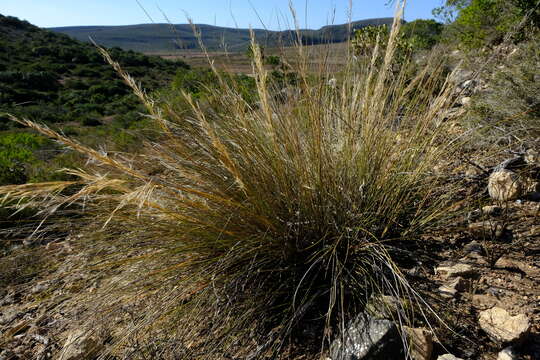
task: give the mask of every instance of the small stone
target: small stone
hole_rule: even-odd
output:
[[[512,347],[508,347],[504,349],[498,354],[497,360],[516,360],[519,358]]]
[[[505,343],[518,342],[524,339],[527,335],[530,329],[530,323],[528,317],[523,314],[512,316],[505,310],[496,306],[494,308],[480,312],[479,321],[480,326],[493,341],[500,343]]]
[[[49,344],[49,338],[42,335],[36,334],[32,334],[31,336],[33,339],[46,346],[47,345]]]
[[[403,351],[399,334],[396,325],[390,320],[377,319],[363,312],[353,320],[347,327],[344,334],[335,339],[330,348],[330,357],[335,360],[388,359],[394,359],[403,358]]]
[[[496,239],[500,238],[503,234],[505,229],[503,224],[495,221],[489,220],[485,220],[487,221],[483,221],[469,224],[468,228],[470,233],[474,236],[483,239]]]
[[[337,84],[337,80],[336,78],[332,78],[328,80],[327,85],[333,88],[336,88]]]
[[[468,281],[467,281],[461,277],[457,277],[449,283],[445,284],[440,287],[439,286],[439,291],[443,297],[454,297],[458,292],[467,290],[468,285]]]
[[[528,149],[525,153],[524,159],[527,164],[532,165],[540,165],[540,153],[537,151],[533,149]]]
[[[477,80],[472,79],[464,81],[461,85],[462,88],[469,88],[475,86],[478,82]]]
[[[484,250],[481,244],[478,242],[474,240],[464,246],[463,250],[466,254],[473,253],[482,254]]]
[[[445,355],[438,356],[437,360],[463,360],[463,359],[455,357],[454,355],[450,354],[443,354]]]
[[[458,263],[451,266],[440,266],[436,268],[436,273],[441,275],[444,278],[451,278],[461,276],[465,276],[473,274],[475,272],[472,266],[467,264],[462,263]]]
[[[464,97],[460,99],[460,101],[461,105],[465,106],[469,106],[471,102],[471,97]]]
[[[410,344],[410,355],[411,359],[416,360],[430,360],[433,350],[433,337],[431,332],[424,328],[415,328],[403,327],[408,337],[408,340]]]
[[[514,200],[520,197],[522,191],[523,185],[521,181],[519,176],[514,172],[506,169],[502,169],[491,174],[488,181],[488,191],[490,196],[494,199],[500,201],[505,201]]]
[[[482,207],[482,213],[489,216],[497,216],[501,214],[502,213],[502,209],[500,206],[494,205],[490,205]]]

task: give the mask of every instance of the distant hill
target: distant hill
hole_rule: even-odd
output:
[[[139,25],[117,26],[83,26],[50,28],[50,30],[65,34],[82,41],[87,41],[91,38],[99,44],[109,47],[119,47],[126,50],[132,50],[149,53],[168,52],[180,49],[198,49],[197,40],[190,25],[186,24],[173,25],[169,24],[141,24]],[[225,43],[229,51],[242,51],[246,49],[250,41],[250,29],[242,29],[230,28],[207,25],[196,25],[201,33],[203,42],[208,49],[213,50],[223,49],[222,44]],[[358,29],[371,25],[392,24],[394,18],[377,18],[358,21],[348,24],[326,26],[316,30],[301,30],[303,43],[311,45],[325,43],[343,42],[347,40],[350,34],[349,29]],[[270,31],[259,29],[253,29],[258,41],[268,47],[274,47],[280,45],[291,45],[297,37],[296,31]]]

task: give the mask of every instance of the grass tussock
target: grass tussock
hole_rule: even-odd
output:
[[[157,105],[108,57],[147,108],[163,134],[159,142],[148,142],[140,155],[110,154],[91,149],[41,125],[22,119],[14,119],[87,156],[99,165],[68,172],[78,180],[2,187],[0,193],[20,201],[21,206],[39,206],[46,215],[60,209],[77,207],[84,217],[103,227],[103,237],[85,243],[94,252],[93,270],[132,268],[137,278],[127,284],[111,286],[102,296],[116,304],[129,297],[152,299],[127,334],[135,334],[160,328],[175,340],[172,353],[186,359],[294,357],[297,343],[304,353],[320,354],[375,293],[420,300],[400,270],[400,260],[417,238],[420,231],[446,215],[447,200],[452,194],[432,169],[452,152],[458,142],[449,140],[442,115],[452,103],[450,86],[437,82],[440,68],[432,65],[412,78],[405,69],[397,71],[394,62],[395,41],[400,23],[398,16],[383,54],[378,43],[368,58],[351,57],[338,76],[327,72],[324,63],[317,72],[307,71],[307,60],[300,44],[294,66],[298,74],[298,83],[278,88],[265,69],[257,44],[253,44],[257,102],[248,102],[227,75],[216,72],[218,81],[203,100],[182,94],[190,109],[179,113],[173,103]],[[413,320],[403,317],[402,324]]]

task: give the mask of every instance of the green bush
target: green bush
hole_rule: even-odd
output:
[[[50,142],[45,138],[33,134],[25,133],[8,133],[0,135],[0,185],[13,184],[21,184],[28,181],[27,171],[27,167],[36,162],[35,152]]]
[[[357,56],[366,57],[371,57],[377,45],[379,46],[378,60],[381,61],[382,57],[385,53],[390,39],[390,28],[386,25],[382,25],[378,26],[368,26],[358,30],[356,30],[352,41],[353,50]],[[405,37],[404,31],[400,31],[395,38],[395,64],[402,64],[411,54],[413,50],[413,45],[411,41]]]
[[[414,50],[425,50],[430,49],[439,42],[444,28],[444,25],[434,20],[426,20],[420,19],[404,24],[402,28],[403,35],[405,39],[410,42]]]
[[[209,87],[215,86],[217,79],[214,73],[209,69],[200,69],[189,71],[184,70],[186,69],[179,69],[176,73],[172,83],[172,88],[177,91],[182,90],[186,91],[192,94],[197,97],[201,97],[207,91]]]
[[[455,37],[460,44],[469,49],[475,49],[483,46],[498,45],[506,36],[511,35],[514,41],[520,41],[524,39],[529,31],[535,32],[539,29],[540,11],[535,0],[447,0],[444,6],[434,10],[434,15],[446,19],[450,24],[445,38],[452,42]],[[528,26],[517,28],[525,15],[528,15]]]

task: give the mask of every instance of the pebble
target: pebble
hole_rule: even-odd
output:
[[[459,276],[465,276],[473,274],[475,271],[471,265],[460,263],[449,266],[440,266],[435,269],[437,274],[441,275],[444,278],[451,278]]]

